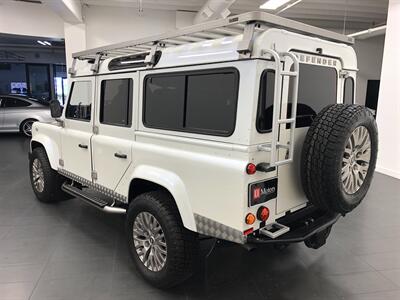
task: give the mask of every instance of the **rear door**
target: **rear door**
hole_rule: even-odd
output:
[[[96,175],[96,183],[111,190],[115,190],[119,182],[128,168],[132,161],[132,145],[134,141],[134,111],[133,104],[137,102],[133,101],[137,94],[137,73],[117,74],[99,76],[97,86],[97,102],[95,123],[96,133],[92,139],[92,147],[93,169]]]
[[[289,164],[283,165],[278,167],[278,192],[276,212],[277,214],[300,207],[306,203],[307,199],[301,186],[301,176],[300,171],[301,153],[306,134],[315,116],[326,106],[332,104],[339,102],[340,92],[338,85],[339,72],[340,68],[340,61],[336,59],[314,55],[296,53],[300,63],[299,78],[298,97],[294,145],[293,162]],[[281,119],[291,117],[290,113],[291,109],[291,100],[293,97],[293,80],[287,77],[283,80]],[[290,141],[290,132],[288,124],[280,127],[280,139],[281,143],[286,144]],[[282,149],[279,153],[279,160],[283,160],[287,154],[287,150]]]

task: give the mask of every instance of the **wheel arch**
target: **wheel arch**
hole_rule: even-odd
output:
[[[31,140],[30,144],[30,148],[31,152],[36,148],[40,147],[44,148],[45,151],[49,160],[51,167],[53,170],[57,170],[58,166],[59,155],[59,151],[57,145],[55,145],[54,141],[43,135],[35,135],[35,137]]]
[[[131,178],[129,187],[128,200],[129,202],[134,201],[135,197],[143,193],[156,190],[163,190],[170,194],[173,199],[178,210],[184,227],[192,231],[196,231],[196,226],[193,212],[190,204],[188,195],[184,183],[178,175],[170,171],[151,166],[138,166],[135,170]]]

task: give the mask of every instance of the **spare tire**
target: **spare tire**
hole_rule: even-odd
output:
[[[378,145],[378,138],[376,122],[372,114],[363,106],[355,105],[335,104],[325,108],[317,115],[308,131],[303,147],[301,162],[302,186],[307,197],[315,206],[328,211],[344,215],[358,206],[365,196],[370,186],[376,164]]]

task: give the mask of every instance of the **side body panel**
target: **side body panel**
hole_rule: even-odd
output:
[[[59,124],[55,123],[50,124],[46,123],[35,122],[32,127],[32,131],[31,148],[34,143],[38,143],[42,145],[45,149],[52,169],[57,170],[59,167],[59,160],[61,157],[61,136],[63,129]]]
[[[249,153],[248,140],[251,127],[248,117],[254,109],[254,89],[257,83],[255,70],[257,61],[243,61],[212,65],[178,68],[177,71],[225,68],[228,66],[237,68],[240,74],[237,114],[235,129],[234,133],[228,137],[224,137],[156,129],[144,127],[142,119],[143,103],[142,99],[143,91],[143,81],[146,74],[162,72],[174,72],[174,69],[140,72],[140,89],[138,105],[138,129],[135,133],[135,140],[132,150],[132,163],[117,188],[116,192],[123,195],[127,195],[131,181],[136,178],[145,179],[159,184],[168,189],[175,199],[185,227],[205,233],[204,227],[214,227],[218,224],[223,224],[226,230],[233,230],[237,236],[242,235],[244,224],[245,205],[247,207],[247,186],[245,169],[248,162]],[[206,221],[208,225],[204,225],[202,230],[196,227]]]

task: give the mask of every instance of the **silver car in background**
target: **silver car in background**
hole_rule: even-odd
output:
[[[31,136],[32,124],[37,121],[44,122],[51,122],[52,120],[49,107],[32,98],[16,95],[0,95],[0,132],[20,132],[29,137]]]

